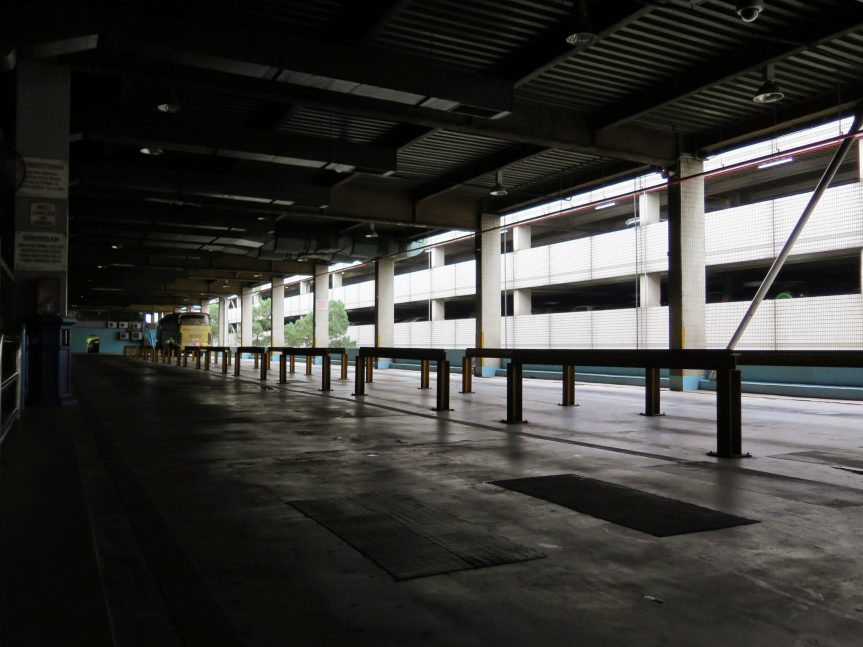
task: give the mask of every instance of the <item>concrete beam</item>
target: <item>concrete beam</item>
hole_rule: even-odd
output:
[[[395,122],[431,129],[438,129],[499,139],[503,141],[558,149],[652,165],[666,165],[674,159],[675,144],[672,132],[652,132],[653,137],[662,137],[661,146],[645,146],[643,142],[633,141],[631,146],[619,146],[626,141],[626,137],[616,137],[613,131],[604,133],[605,140],[615,142],[615,148],[605,149],[596,142],[593,129],[584,116],[575,111],[520,99],[514,101],[512,113],[502,118],[488,119],[416,105],[411,105],[325,89],[188,67],[179,65],[170,68],[170,77],[165,71],[163,63],[140,61],[134,71],[136,80],[158,83],[170,82],[174,87],[183,87],[201,93],[217,93],[254,98],[261,100],[314,107],[335,113]],[[73,63],[73,68],[83,72],[124,77],[130,73],[128,69],[101,64]]]
[[[687,71],[672,75],[667,81],[651,85],[649,93],[640,89],[620,101],[617,106],[605,109],[592,120],[600,130],[608,129],[711,87],[747,74],[759,71],[766,65],[780,62],[803,51],[859,30],[863,24],[863,3],[845,3],[839,9],[804,22],[795,28],[784,31],[781,40],[756,38],[752,44],[738,48],[731,54],[726,52],[714,60],[696,64]]]
[[[329,188],[306,183],[303,177],[290,171],[284,167],[251,163],[245,165],[243,171],[226,174],[210,174],[191,171],[180,171],[166,167],[160,168],[117,164],[107,165],[84,163],[76,166],[76,178],[82,185],[119,187],[154,191],[170,195],[196,195],[245,201],[250,200],[270,202],[279,201],[314,206],[326,205],[329,201]]]
[[[397,148],[355,143],[336,139],[221,127],[205,127],[182,119],[137,121],[128,119],[109,121],[98,119],[90,122],[85,128],[87,139],[140,147],[154,147],[168,150],[249,160],[276,164],[293,165],[311,168],[323,168],[329,163],[349,165],[365,170],[382,173],[396,170]]]
[[[512,106],[512,83],[502,79],[444,66],[429,58],[402,52],[395,56],[390,51],[369,47],[358,47],[293,35],[289,39],[279,30],[211,19],[199,12],[185,16],[181,13],[143,33],[138,29],[117,29],[121,47],[170,60],[180,64],[261,77],[273,69],[282,70],[278,80],[289,82],[307,79],[309,74],[329,79],[328,85],[343,92],[351,92],[368,88],[382,88],[393,91],[393,101],[412,101],[435,98],[487,109],[491,113],[507,112]],[[187,24],[195,24],[195,30],[188,30]]]

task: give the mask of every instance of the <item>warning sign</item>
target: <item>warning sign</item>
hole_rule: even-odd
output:
[[[68,163],[62,160],[57,160],[27,157],[25,161],[25,176],[23,184],[17,191],[18,195],[47,198],[64,199],[68,197]]]
[[[53,228],[56,224],[56,205],[52,203],[34,202],[30,204],[30,223],[32,227],[47,228]]]
[[[36,231],[16,232],[15,243],[15,269],[33,271],[65,271],[67,267],[67,247],[66,235],[61,233]]]

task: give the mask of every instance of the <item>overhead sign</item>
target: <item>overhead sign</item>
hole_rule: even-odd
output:
[[[15,236],[15,269],[31,271],[67,271],[67,239],[65,234],[45,231],[18,231]]]
[[[30,225],[39,228],[53,228],[56,224],[56,205],[52,203],[34,202],[30,204]]]
[[[69,180],[68,165],[67,161],[49,159],[25,157],[25,176],[23,184],[18,188],[17,195],[25,196],[60,199],[66,199],[68,195],[68,184]]]

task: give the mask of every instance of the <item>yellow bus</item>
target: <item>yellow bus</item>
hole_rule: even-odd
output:
[[[164,317],[158,322],[156,347],[163,349],[181,349],[187,346],[210,346],[212,341],[209,313],[174,313]]]

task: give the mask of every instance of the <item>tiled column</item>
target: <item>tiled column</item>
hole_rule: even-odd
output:
[[[475,237],[476,279],[476,346],[486,348],[501,348],[501,266],[499,216],[492,214],[482,214],[479,219],[479,228]],[[483,359],[479,375],[492,375],[501,362],[493,359]]]
[[[703,170],[703,162],[690,156],[682,156],[678,161],[676,172],[670,178],[671,182],[668,189],[669,207],[668,231],[669,235],[669,349],[694,349],[705,348],[705,309],[706,287],[704,230],[704,178],[700,174]],[[696,390],[699,378],[704,374],[700,371],[672,370],[671,375],[671,389],[676,390]],[[699,177],[686,179],[695,174]]]
[[[253,341],[253,295],[250,291],[243,290],[241,297],[241,332],[239,345],[244,346],[251,346]]]
[[[329,277],[327,265],[316,265],[314,272],[314,305],[313,346],[318,347],[329,347]]]
[[[380,347],[394,347],[394,261],[388,258],[376,260],[375,265],[375,346]],[[389,362],[385,359],[378,358],[378,368],[388,368]]]
[[[282,347],[285,345],[284,336],[284,320],[285,292],[284,281],[282,277],[277,277],[272,280],[271,305],[271,346],[278,347]]]

